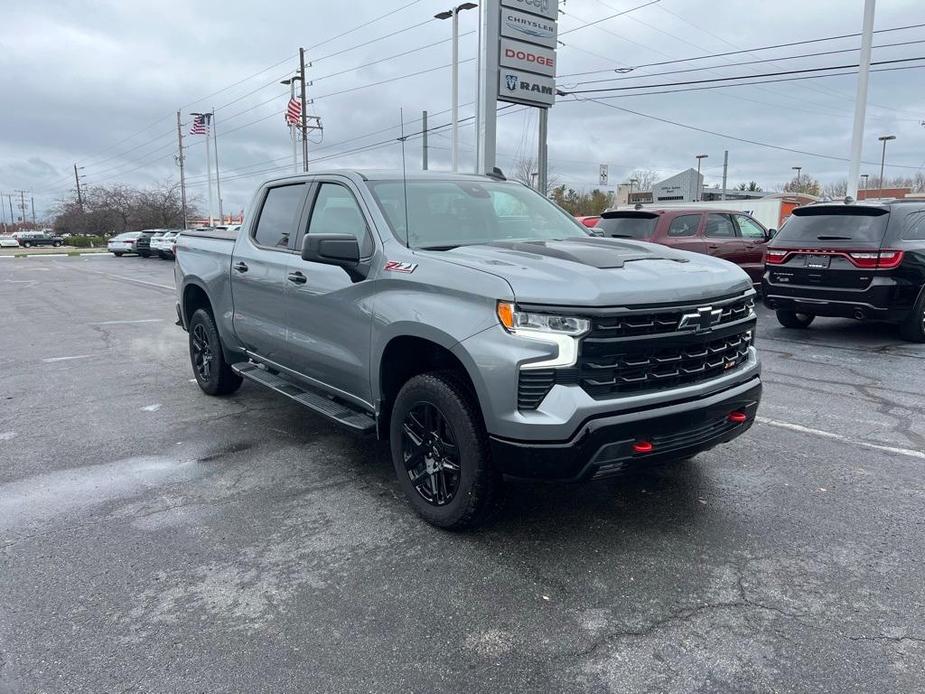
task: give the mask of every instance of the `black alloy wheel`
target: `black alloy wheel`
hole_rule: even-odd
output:
[[[189,350],[191,363],[197,383],[204,392],[210,395],[226,395],[235,391],[241,385],[242,377],[234,372],[224,355],[220,337],[211,313],[204,309],[197,309],[189,320]]]
[[[203,381],[210,381],[214,358],[214,353],[204,326],[200,323],[193,327],[191,343],[194,363],[194,368]]]
[[[407,414],[402,424],[402,457],[410,482],[422,499],[433,506],[442,506],[452,501],[459,489],[461,468],[459,450],[454,432],[446,417],[434,403],[423,401],[415,404]]]

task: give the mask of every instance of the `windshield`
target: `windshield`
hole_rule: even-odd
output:
[[[839,241],[848,241],[869,244],[879,244],[884,235],[889,217],[888,211],[882,209],[846,206],[838,208],[816,208],[808,207],[796,210],[782,227],[773,240],[777,243],[797,243],[811,246],[826,245],[826,242]]]
[[[406,225],[403,181],[372,181],[367,184],[396,237],[404,243],[407,238],[409,247],[438,249],[497,241],[550,240],[589,235],[588,231],[566,213],[531,189],[513,182],[474,180],[413,180],[407,182],[407,208],[410,225]]]
[[[658,217],[651,215],[632,215],[634,216],[603,218],[597,222],[596,227],[605,237],[644,239],[650,238],[654,232]]]

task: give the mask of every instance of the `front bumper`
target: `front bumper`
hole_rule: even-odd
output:
[[[490,440],[493,458],[502,473],[510,477],[572,481],[601,478],[620,473],[630,467],[691,456],[733,439],[745,432],[754,421],[762,390],[761,380],[756,376],[751,380],[707,397],[613,415],[592,418],[583,423],[571,438],[562,442],[521,441],[492,436]],[[633,444],[638,441],[648,441],[654,445],[650,453],[634,453]],[[740,424],[728,421],[730,412],[745,412],[746,420]]]

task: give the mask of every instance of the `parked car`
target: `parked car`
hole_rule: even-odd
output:
[[[150,243],[150,248],[152,252],[157,254],[162,259],[170,259],[174,257],[174,241],[179,232],[171,230],[162,233],[161,235],[156,234],[152,236]]]
[[[595,215],[591,216],[577,216],[576,219],[578,222],[587,227],[592,228],[596,226],[598,222],[601,218],[599,215]]]
[[[756,321],[751,281],[741,269],[711,257],[633,240],[597,237],[536,191],[500,176],[430,173],[316,172],[272,180],[259,187],[241,231],[182,232],[178,240],[175,270],[178,315],[189,336],[189,355],[197,383],[207,395],[230,394],[247,378],[349,428],[388,438],[399,483],[415,510],[429,523],[448,528],[466,527],[484,520],[496,502],[502,475],[562,480],[599,479],[631,468],[686,458],[743,434],[754,420],[762,388],[753,338]]]
[[[142,230],[135,243],[136,251],[141,257],[146,258],[150,257],[153,253],[151,243],[153,239],[160,238],[167,230],[153,229]]]
[[[6,247],[10,247],[19,248],[19,242],[14,237],[7,235],[0,235],[0,248]]]
[[[706,254],[737,264],[748,273],[754,285],[760,286],[764,269],[764,259],[767,243],[776,231],[767,229],[748,214],[736,211],[676,208],[678,209],[646,209],[606,211],[595,227],[598,232],[609,238],[630,238],[657,243],[682,250]]]
[[[108,251],[112,252],[117,258],[127,253],[137,253],[136,242],[141,235],[141,232],[124,232],[110,239],[107,244]]]
[[[41,246],[49,246],[58,247],[62,246],[65,241],[63,237],[43,232],[18,232],[17,239],[19,245],[26,248]]]
[[[900,325],[902,335],[910,341],[925,342],[925,202],[919,200],[853,203],[816,204],[796,209],[768,248],[764,279],[765,305],[775,310],[780,324],[790,328],[807,328],[817,316],[851,317],[860,320],[884,320]]]

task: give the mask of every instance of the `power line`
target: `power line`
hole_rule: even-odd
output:
[[[586,28],[620,16],[625,15],[643,8],[656,4],[662,0],[650,0],[650,1],[634,7],[616,13],[603,18],[591,21],[563,32],[559,32],[558,36],[563,36],[578,30]]]
[[[559,92],[564,95],[621,91],[661,87],[679,86],[754,79],[777,76],[840,70],[858,67],[858,64],[844,64],[846,65],[831,66],[764,73],[760,73],[749,75],[724,77],[676,82],[672,82],[616,87],[607,87]],[[901,63],[925,60],[925,56],[872,62],[871,65],[880,65]]]
[[[699,127],[608,103],[600,99],[591,97],[575,97],[564,102],[574,101],[591,102],[619,111],[640,117],[672,125],[678,127],[730,140],[781,151],[819,158],[843,162],[848,162],[848,158],[829,155],[781,146],[741,137]],[[895,168],[917,169],[915,166],[896,164],[889,164]],[[861,162],[868,165],[879,165],[880,162]]]

